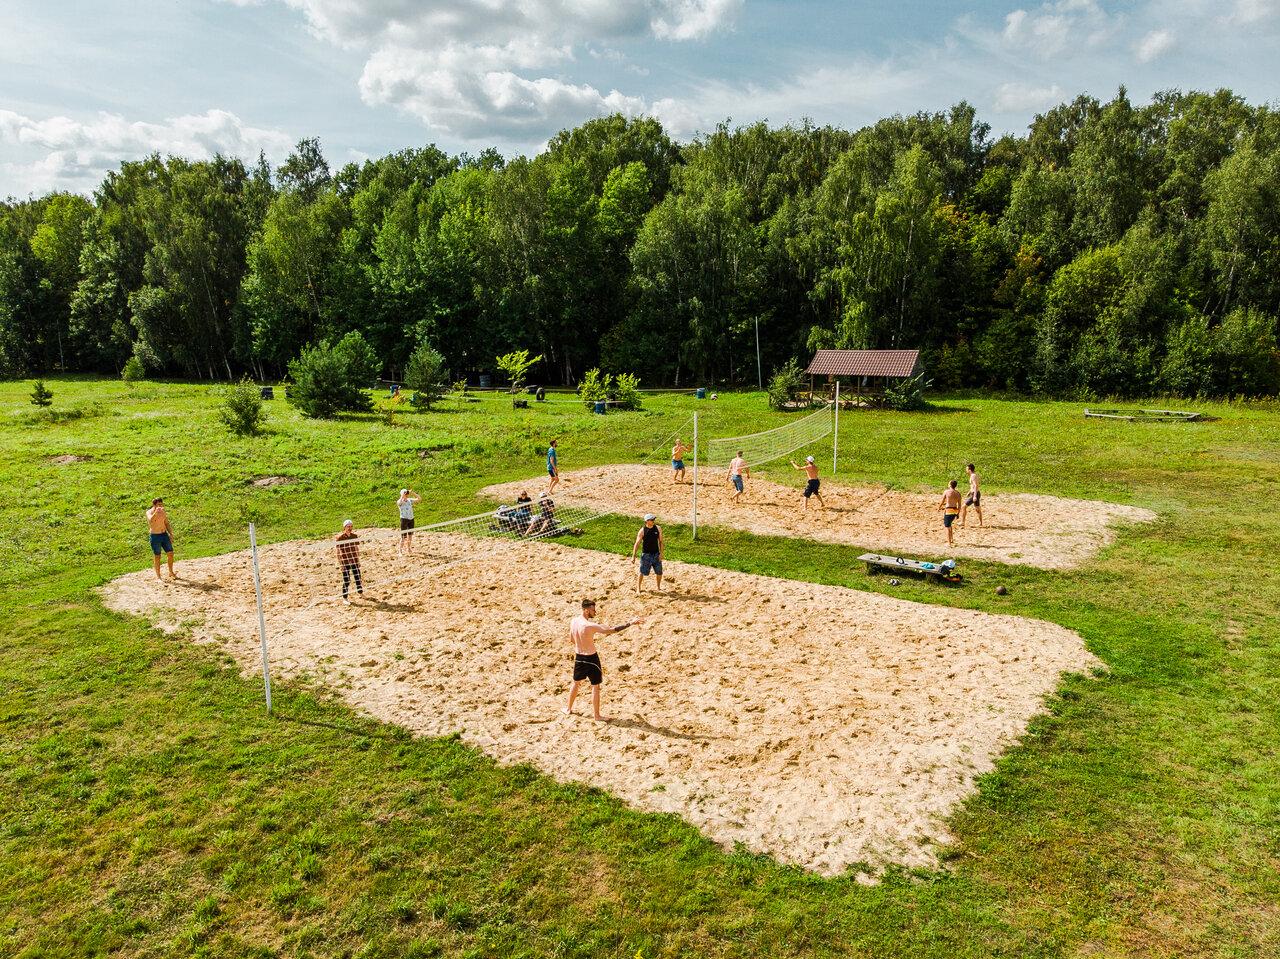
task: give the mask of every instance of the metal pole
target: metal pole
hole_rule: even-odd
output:
[[[755,318],[755,334],[757,357],[758,389],[763,389],[761,360],[759,336],[759,318],[757,314]]]
[[[697,534],[697,499],[699,478],[698,455],[698,414],[696,411],[693,416],[693,479],[692,502],[692,537],[696,542]]]
[[[259,626],[266,707],[268,715],[272,710],[272,701],[267,639],[258,554],[255,525],[250,522],[249,531],[253,564],[254,580]]]
[[[840,383],[837,377],[836,383],[833,440],[833,477],[837,471],[838,439],[839,419],[840,397]]]

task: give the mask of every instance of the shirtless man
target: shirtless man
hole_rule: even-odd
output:
[[[799,466],[792,460],[790,462],[794,469],[799,470],[803,469],[807,474],[808,480],[803,494],[804,498],[804,510],[808,512],[810,496],[816,496],[821,507],[825,509],[825,504],[819,492],[820,482],[814,457],[811,455],[806,457],[805,466]]]
[[[153,565],[156,578],[161,581],[161,553],[166,554],[169,578],[175,581],[174,562],[173,531],[162,498],[156,497],[153,501],[152,506],[146,513],[150,534],[150,544],[153,554]]]
[[[685,477],[685,465],[683,461],[684,454],[690,450],[684,445],[679,437],[677,437],[671,453],[673,477],[673,482],[682,482]]]
[[[581,614],[571,621],[570,634],[575,646],[573,680],[565,713],[571,716],[581,681],[591,682],[593,718],[597,720],[608,719],[600,713],[600,686],[602,682],[602,666],[595,644],[596,637],[615,634],[644,621],[639,618],[618,626],[602,626],[595,623],[596,607],[594,600],[583,599]]]
[[[979,484],[979,477],[973,463],[969,463],[966,467],[969,479],[969,494],[965,497],[961,512],[961,526],[965,528],[968,508],[973,507],[977,515],[980,529],[983,525],[983,519],[981,507],[981,492]]]
[[[943,519],[947,537],[948,546],[954,545],[952,525],[961,512],[961,495],[957,488],[957,481],[951,480],[943,495],[938,507],[943,513]]]
[[[727,477],[733,485],[736,491],[732,502],[737,503],[744,491],[744,478],[750,478],[750,470],[743,456],[743,450],[738,450],[735,458],[730,462]]]

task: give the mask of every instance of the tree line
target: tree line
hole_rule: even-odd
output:
[[[431,145],[332,170],[316,140],[304,140],[278,168],[219,155],[207,161],[152,155],[110,171],[91,198],[64,193],[0,203],[0,373],[118,372],[132,356],[152,373],[209,379],[276,378],[309,346],[359,332],[388,376],[397,376],[421,343],[438,350],[454,378],[493,372],[495,356],[523,348],[545,357],[534,375],[543,382],[576,383],[588,369],[635,372],[648,384],[756,381],[758,337],[764,375],[817,348],[919,348],[934,384],[1070,395],[1263,395],[1280,390],[1280,114],[1229,92],[1164,92],[1137,106],[1122,89],[1108,103],[1083,95],[1037,116],[1025,135],[994,137],[967,102],[943,112],[890,117],[856,131],[812,125],[721,127],[686,144],[677,143],[651,118],[602,117],[556,135],[539,155],[506,160],[495,151],[452,157]]]

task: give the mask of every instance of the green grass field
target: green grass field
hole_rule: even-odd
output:
[[[1129,531],[1085,569],[1063,573],[963,562],[969,583],[959,591],[865,577],[853,560],[859,550],[703,529],[697,542],[668,519],[672,558],[1051,620],[1078,631],[1110,670],[1099,678],[1072,678],[951,824],[957,840],[940,872],[889,871],[879,885],[822,879],[744,852],[726,854],[678,818],[634,813],[600,791],[553,783],[527,768],[503,769],[455,739],[421,740],[362,718],[319,692],[278,686],[276,717],[265,717],[259,688],[217,655],[103,610],[92,587],[150,562],[141,515],[153,495],[165,495],[178,535],[179,560],[244,548],[251,519],[264,542],[333,533],[343,517],[388,526],[400,485],[424,491],[423,520],[477,512],[476,488],[540,472],[545,439],[560,436],[562,467],[637,460],[700,409],[704,436],[746,432],[779,423],[759,395],[650,398],[645,412],[592,417],[566,398],[518,412],[497,396],[435,412],[308,422],[277,399],[264,437],[235,439],[217,424],[215,390],[200,386],[55,379],[50,414],[28,404],[29,383],[0,383],[0,543],[0,955],[621,957],[930,956],[1280,956],[1280,555],[1280,407],[1211,405],[1216,423],[1152,425],[1084,421],[1080,405],[950,397],[925,414],[842,413],[840,479],[936,489],[977,459],[994,509],[1001,491],[1031,491],[1133,503],[1158,511],[1159,523]],[[627,552],[635,522],[619,517],[594,522],[577,545]],[[264,474],[296,477],[294,484],[261,490],[246,482]]]

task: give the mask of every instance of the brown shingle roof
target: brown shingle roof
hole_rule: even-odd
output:
[[[815,375],[894,377],[903,378],[912,376],[918,363],[919,350],[818,350],[806,372]]]

